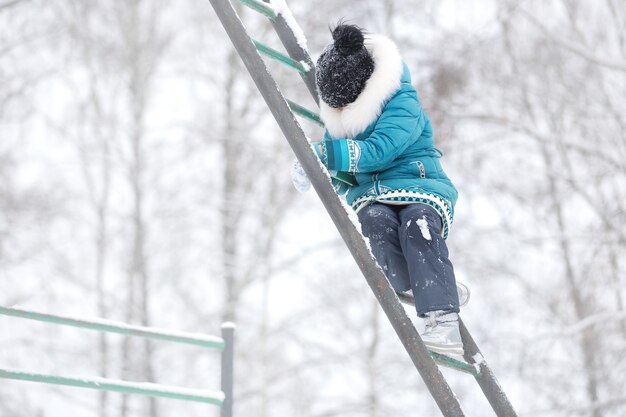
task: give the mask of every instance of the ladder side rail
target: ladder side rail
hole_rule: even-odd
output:
[[[512,417],[517,415],[506,395],[500,386],[495,376],[481,354],[479,349],[464,324],[460,321],[463,343],[467,346],[465,359],[469,365],[475,363],[474,356],[478,352],[481,358],[479,366],[480,371],[476,373],[469,371],[464,371],[473,374],[486,397],[494,410],[498,416]],[[310,67],[310,71],[300,74],[305,82],[308,89],[317,104],[319,103],[319,98],[316,87],[315,78],[315,74],[316,68],[307,50],[302,47],[298,42],[296,37],[291,28],[287,23],[282,14],[278,14],[275,19],[270,20],[275,30],[288,53],[294,60],[306,62]],[[261,0],[267,3],[270,0]],[[447,364],[439,363],[445,366]],[[472,355],[468,355],[469,351]]]
[[[260,91],[293,150],[301,163],[313,186],[352,254],[417,369],[444,416],[449,417],[461,417],[465,415],[457,399],[430,355],[384,274],[373,258],[369,249],[360,232],[349,218],[344,207],[321,166],[305,135],[258,53],[229,0],[210,0],[212,5],[254,81]]]
[[[316,104],[319,104],[319,99],[316,86],[315,77],[315,69],[316,67],[308,52],[303,46],[299,44],[298,40],[292,29],[288,24],[282,13],[278,13],[275,19],[271,20],[271,22],[278,36],[289,56],[294,60],[306,62],[311,69],[305,73],[300,73],[300,74]],[[267,0],[262,0],[267,3]]]
[[[507,396],[502,389],[490,367],[488,365],[479,349],[462,320],[459,320],[461,336],[464,347],[464,356],[468,363],[474,363],[479,366],[480,372],[476,375],[474,375],[477,382],[494,411],[498,417],[518,417],[514,409]]]

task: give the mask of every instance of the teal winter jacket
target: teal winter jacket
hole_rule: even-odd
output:
[[[449,227],[452,222],[458,192],[443,169],[440,160],[442,153],[435,148],[431,123],[421,107],[416,90],[412,86],[409,70],[402,60],[394,43],[386,37],[379,35],[368,35],[365,44],[374,60],[376,68],[356,101],[340,110],[332,108],[321,101],[320,107],[326,130],[321,146],[322,150],[320,157],[329,170],[345,172],[354,174],[357,185],[352,186],[336,183],[338,191],[346,194],[347,201],[357,212],[366,205],[375,202],[394,204],[425,203],[439,211],[443,224],[443,236],[447,237]]]

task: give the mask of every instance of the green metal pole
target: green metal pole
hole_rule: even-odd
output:
[[[258,41],[253,40],[253,42],[258,51],[271,58],[298,71],[303,74],[308,72],[310,68],[306,68],[301,62],[297,61],[286,55]]]
[[[258,0],[239,0],[242,4],[256,11],[261,13],[273,21],[276,19],[276,13],[273,8],[269,6],[265,3]]]
[[[28,373],[4,369],[0,369],[0,378],[49,384],[69,386],[107,391],[112,391],[131,394],[136,394],[153,397],[167,398],[195,402],[205,403],[222,406],[224,400],[224,396],[222,392],[214,392],[188,389],[162,385],[149,383],[138,383],[101,378],[85,377],[73,377],[44,374]]]
[[[15,307],[4,307],[0,306],[0,315],[12,316],[44,322],[81,328],[111,333],[115,333],[152,339],[193,345],[221,350],[225,349],[223,338],[200,334],[166,330],[148,327],[129,325],[124,323],[98,319],[79,319],[63,316],[42,313]]]
[[[323,128],[324,124],[319,115],[312,111],[292,101],[287,99],[287,102],[291,110],[295,113],[315,123]]]
[[[234,338],[235,324],[228,322],[222,324],[222,336],[225,341],[225,349],[222,354],[221,371],[221,388],[224,395],[224,403],[221,412],[221,417],[233,417],[233,397],[234,375]]]

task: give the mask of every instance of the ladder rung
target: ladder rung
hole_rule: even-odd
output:
[[[277,15],[276,11],[267,3],[257,0],[239,0],[242,4],[264,15],[273,21],[276,19]]]
[[[324,127],[324,124],[318,114],[292,101],[287,99],[288,104],[291,110],[295,113],[317,124],[322,127]]]
[[[450,357],[433,352],[428,352],[434,361],[440,365],[450,368],[476,376],[480,373],[478,369],[474,366],[465,362],[451,358]]]
[[[290,67],[295,69],[301,73],[307,73],[310,69],[301,62],[297,61],[282,53],[258,41],[254,40],[253,41],[258,51],[269,57]]]

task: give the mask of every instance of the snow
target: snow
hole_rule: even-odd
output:
[[[90,377],[85,380],[90,381],[98,385],[105,384],[113,384],[135,389],[165,393],[169,393],[178,395],[202,397],[212,399],[216,399],[220,401],[224,401],[225,397],[224,393],[221,391],[212,391],[180,387],[144,382],[130,382],[119,380],[109,379],[97,377],[95,378]]]
[[[486,362],[484,358],[480,352],[477,352],[472,358],[476,364],[480,365]]]
[[[221,328],[225,329],[226,328],[230,328],[235,329],[236,327],[236,326],[234,322],[224,322],[223,324],[222,322]]]
[[[310,65],[306,62],[304,61],[299,61],[302,66],[306,72],[309,72],[311,69]]]
[[[417,220],[416,222],[420,229],[422,236],[427,240],[432,240],[432,237],[429,230],[427,221],[426,221],[425,217],[421,217],[423,218]]]
[[[268,1],[269,2],[263,2],[265,6],[272,10],[275,14],[279,14],[280,13],[280,9],[276,6],[278,5],[272,4],[272,3]]]
[[[270,0],[270,4],[277,14],[282,15],[290,29],[291,29],[295,36],[298,44],[302,49],[307,50],[307,40],[302,29],[297,22],[295,18],[286,4],[285,0]]]
[[[360,234],[369,252],[371,257],[375,260],[369,238],[362,233],[361,224],[358,218],[357,214],[351,206],[349,206],[343,197],[339,197],[341,203],[348,216],[348,217],[355,227]]]
[[[479,352],[478,352],[472,356],[472,358],[474,362],[474,367],[478,373],[479,371],[480,373],[480,366],[484,364],[485,364],[485,360],[481,353]]]
[[[348,205],[344,198],[340,198],[341,203],[347,214],[352,223],[354,224],[358,231],[362,233],[361,228],[361,224],[358,218],[358,216],[352,207]]]

